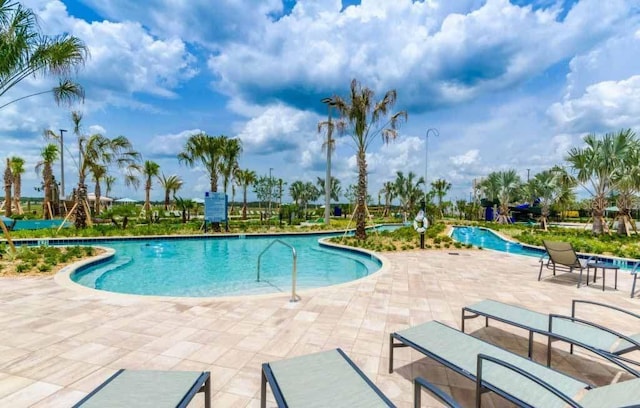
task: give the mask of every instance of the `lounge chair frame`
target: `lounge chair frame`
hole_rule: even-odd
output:
[[[394,349],[400,347],[410,347],[418,351],[433,360],[439,363],[472,381],[477,382],[477,376],[461,367],[421,346],[402,336],[400,333],[395,332],[390,334],[389,374],[393,373],[393,363]],[[492,391],[508,401],[515,404],[520,407],[533,407],[516,397],[504,391],[500,388],[490,383],[483,382],[482,385],[483,392]],[[593,388],[588,383],[586,389]],[[557,371],[550,367],[549,370]],[[477,341],[484,341],[478,338]],[[395,339],[399,343],[394,343]]]
[[[637,262],[634,266],[631,272],[631,273],[634,277],[632,286],[630,294],[630,297],[633,298],[634,296],[636,285],[636,281],[639,274],[640,276],[640,270],[637,269],[640,267],[640,262]]]
[[[579,269],[580,273],[578,278],[577,287],[580,288],[583,272],[586,268],[588,275],[589,271],[588,263],[594,260],[594,257],[590,257],[586,259],[579,257],[572,245],[568,242],[556,241],[549,241],[543,240],[543,244],[546,252],[539,259],[540,266],[538,280],[539,282],[541,279],[543,267],[547,266],[547,269],[552,269],[554,277],[556,274],[556,269],[565,270],[573,274],[574,269]],[[556,257],[554,260],[554,253],[558,253],[564,255],[572,255],[572,261],[563,262]]]
[[[476,318],[481,316],[485,318],[485,327],[488,327],[489,318],[507,324],[529,331],[528,340],[528,358],[532,360],[533,338],[534,333],[547,336],[547,358],[546,365],[551,368],[551,356],[552,358],[551,346],[552,342],[557,340],[569,343],[570,347],[570,353],[573,354],[573,347],[577,346],[593,353],[601,357],[623,369],[636,377],[640,377],[640,371],[634,369],[625,364],[624,362],[640,366],[640,362],[632,360],[621,355],[625,353],[640,349],[640,343],[632,338],[608,328],[592,322],[582,319],[576,318],[576,305],[581,303],[593,305],[621,312],[627,314],[640,320],[640,315],[625,310],[614,306],[593,301],[579,300],[573,300],[572,305],[572,315],[568,316],[557,314],[550,314],[548,318],[548,327],[544,330],[522,324],[519,322],[503,318],[475,309],[471,306],[462,308],[461,315],[461,331],[465,332],[465,324],[466,320]],[[568,337],[553,333],[553,321],[556,319],[563,319],[593,327],[616,336],[632,344],[633,346],[615,353],[600,349]]]
[[[286,408],[288,405],[272,370],[269,363],[264,363],[262,366],[260,408],[266,408],[266,384],[268,383],[272,391],[274,397],[279,408]],[[339,347],[336,350],[340,355],[349,365],[375,393],[379,396],[382,401],[390,407],[396,407],[362,371]]]
[[[210,372],[204,371],[197,379],[192,386],[183,397],[179,404],[175,408],[187,408],[191,400],[192,400],[196,393],[204,392],[205,396],[205,408],[211,408],[211,383]],[[119,376],[127,370],[123,369],[120,369],[99,386],[72,407],[75,408],[79,408]]]
[[[425,389],[438,399],[442,403],[447,407],[452,408],[462,408],[462,406],[455,401],[452,397],[433,384],[426,380],[420,377],[414,378],[414,408],[421,408],[421,393],[422,389]]]

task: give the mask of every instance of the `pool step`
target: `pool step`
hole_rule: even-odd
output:
[[[98,288],[101,284],[105,277],[111,272],[123,266],[128,264],[132,261],[132,257],[122,257],[116,259],[112,261],[99,266],[91,271],[85,274],[79,279],[79,283],[92,287]]]

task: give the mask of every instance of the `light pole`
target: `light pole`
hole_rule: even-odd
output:
[[[65,194],[64,163],[64,143],[63,136],[64,132],[68,131],[64,129],[60,129],[60,147],[61,169],[61,194],[63,201],[65,198]]]
[[[427,199],[428,179],[428,142],[430,133],[431,133],[435,136],[439,136],[439,131],[435,128],[430,128],[426,131],[425,152],[425,192],[424,196],[425,204],[425,212],[426,210]]]

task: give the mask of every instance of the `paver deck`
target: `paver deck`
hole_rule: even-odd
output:
[[[120,368],[143,369],[208,370],[212,374],[213,404],[218,407],[259,407],[260,365],[264,362],[339,347],[348,354],[394,403],[401,407],[412,406],[412,379],[420,375],[439,385],[469,406],[473,406],[474,384],[409,349],[396,350],[395,373],[387,374],[388,336],[390,332],[435,319],[459,328],[461,307],[488,298],[524,306],[546,313],[570,313],[571,299],[588,299],[613,304],[640,313],[640,298],[630,299],[631,275],[620,272],[617,292],[608,287],[603,293],[599,284],[575,288],[576,274],[537,281],[538,263],[536,258],[485,251],[414,251],[383,254],[390,262],[389,268],[351,284],[299,293],[303,299],[297,303],[289,303],[289,294],[264,298],[155,300],[76,290],[59,286],[52,278],[0,279],[0,407],[66,407],[76,402]],[[580,352],[570,356],[561,346],[554,354],[554,367],[599,386],[626,379],[626,375],[602,360]],[[527,339],[524,331],[496,323],[486,329],[479,318],[468,322],[467,331],[526,356]],[[601,315],[608,325],[628,333],[629,327],[615,315]],[[486,406],[508,406],[501,398],[485,393]],[[534,359],[543,362],[545,347],[542,336],[534,351]],[[440,406],[425,394],[423,406]],[[203,406],[200,394],[190,406]]]

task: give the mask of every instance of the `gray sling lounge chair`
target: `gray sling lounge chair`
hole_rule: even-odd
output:
[[[186,408],[196,393],[205,392],[205,408],[211,408],[210,372],[175,371],[149,371],[127,370],[121,369],[75,405],[73,407],[93,408],[129,407],[144,408],[154,408],[173,407]]]
[[[571,316],[565,316],[552,314],[548,315],[492,300],[485,300],[462,309],[462,329],[464,333],[466,320],[481,316],[485,317],[485,325],[488,326],[488,320],[492,319],[524,329],[529,331],[528,358],[532,357],[533,334],[538,333],[548,337],[547,346],[547,365],[551,366],[551,341],[558,340],[569,342],[571,354],[574,345],[590,351],[608,360],[636,377],[640,377],[640,372],[623,363],[630,363],[640,367],[640,362],[624,357],[624,354],[640,349],[640,333],[633,334],[628,336],[605,327],[576,317],[577,305],[584,304],[600,307],[625,314],[633,318],[629,323],[629,327],[637,327],[640,322],[640,315],[609,305],[596,302],[580,300],[573,300]]]
[[[540,282],[543,268],[545,266],[549,269],[553,269],[553,275],[556,276],[556,269],[567,270],[572,273],[576,269],[580,271],[577,286],[579,288],[581,284],[583,271],[585,270],[589,273],[588,263],[591,259],[583,259],[579,258],[570,242],[556,242],[543,240],[543,244],[547,252],[540,258],[540,269],[538,279]]]
[[[618,407],[627,407],[640,404],[640,378],[612,385],[595,388],[588,384],[471,336],[436,321],[431,321],[390,335],[389,373],[393,371],[393,361],[394,347],[411,347],[469,379],[477,383],[476,406],[480,406],[482,392],[492,391],[518,406],[551,408],[568,406],[593,408]]]
[[[269,363],[262,364],[261,403],[262,408],[266,408],[266,385],[268,381],[279,408],[290,407],[302,407],[306,408],[323,407],[337,408],[342,407],[391,407],[395,406],[366,376],[348,357],[340,348],[328,351],[321,352]]]

